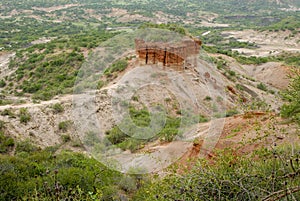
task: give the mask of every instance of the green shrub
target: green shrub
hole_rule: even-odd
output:
[[[31,120],[31,116],[27,109],[28,108],[21,108],[19,112],[20,122],[26,124]]]
[[[154,200],[185,200],[189,201],[196,200],[231,200],[235,201],[246,200],[278,200],[279,196],[283,200],[288,200],[293,197],[295,201],[300,199],[300,193],[299,189],[300,181],[300,175],[296,172],[300,171],[299,158],[300,158],[299,147],[290,149],[278,147],[270,150],[264,148],[253,153],[253,156],[238,156],[231,150],[222,151],[217,153],[213,159],[198,159],[194,167],[178,174],[177,170],[179,166],[174,164],[174,169],[170,168],[169,174],[162,178],[157,176],[152,177],[152,181],[147,183],[133,196],[133,200],[143,200],[147,201]],[[294,189],[294,191],[287,191],[287,189]]]
[[[236,76],[236,72],[231,70],[228,71],[228,72],[230,76],[235,77]]]
[[[62,113],[64,110],[63,106],[59,103],[57,103],[53,105],[52,108],[55,114],[56,113]]]
[[[76,140],[72,140],[71,146],[74,147],[82,147],[82,142],[78,139],[74,139]]]
[[[126,192],[133,192],[137,190],[137,185],[135,179],[129,176],[124,176],[121,180],[119,184],[120,188]]]
[[[63,121],[59,123],[58,126],[59,130],[64,131],[62,132],[66,132],[69,128],[71,124],[71,122],[69,121]]]
[[[239,112],[239,111],[235,109],[229,109],[231,110],[226,111],[226,117],[230,117],[235,115],[240,113]]]
[[[0,105],[6,105],[11,104],[14,102],[11,100],[0,99]]]
[[[122,121],[121,125],[126,127],[126,130],[130,133],[125,133],[121,130],[120,130],[118,126],[114,126],[110,131],[106,131],[106,138],[108,141],[124,150],[128,150],[135,151],[143,147],[147,142],[152,141],[159,139],[163,141],[169,142],[175,139],[178,134],[178,129],[180,126],[181,118],[167,116],[165,124],[161,130],[154,137],[152,136],[147,137],[146,135],[147,133],[151,134],[151,130],[147,130],[151,120],[149,110],[145,109],[138,110],[131,106],[130,105],[129,111],[132,122],[134,123],[133,128],[128,126],[130,124],[126,122],[130,120],[126,118]],[[195,120],[198,121],[198,115]],[[138,127],[139,129],[134,128],[134,127]],[[141,129],[145,127],[145,130]],[[135,131],[137,133],[131,133]],[[144,140],[138,140],[142,138]]]
[[[176,128],[169,127],[165,127],[160,133],[160,139],[163,141],[169,142],[173,141],[175,137],[178,133],[178,129]]]
[[[4,80],[0,80],[0,88],[2,88],[6,86],[6,82]]]
[[[165,23],[160,24],[156,24],[149,22],[147,23],[145,23],[139,27],[143,29],[146,28],[151,28],[166,29],[171,31],[176,32],[183,35],[189,35],[188,30],[187,30],[183,27],[180,25],[171,23],[169,24],[163,24]]]
[[[131,118],[135,124],[137,126],[141,127],[145,127],[149,126],[150,122],[150,115],[149,111],[145,108],[140,110],[136,110],[134,107],[130,106],[129,109],[129,113]]]
[[[100,89],[105,86],[106,83],[102,80],[100,80],[97,85],[97,89]]]
[[[7,153],[14,147],[15,143],[13,138],[6,136],[5,137],[3,130],[2,132],[0,128],[0,153]]]
[[[105,75],[110,75],[115,72],[120,72],[124,70],[125,70],[128,65],[128,62],[126,60],[122,59],[123,60],[119,60],[112,64],[109,68],[105,69],[104,74]]]
[[[9,109],[6,109],[2,111],[1,114],[3,116],[9,116],[10,118],[14,118],[15,116],[13,112]]]
[[[214,115],[214,117],[219,118],[229,117],[233,116],[240,113],[239,112],[239,111],[235,109],[230,109],[228,110],[224,113],[218,113]]]
[[[54,53],[54,47],[52,41],[51,43],[47,44],[45,48],[46,50],[41,53],[33,53],[25,54],[20,58],[16,57],[11,63],[12,68],[16,68],[14,82],[16,86],[21,89],[23,93],[29,93],[33,94],[32,98],[42,100],[49,100],[54,96],[58,94],[67,93],[73,88],[77,75],[82,63],[84,62],[84,58],[83,54],[75,51],[70,52],[70,50],[66,51],[65,50]],[[24,52],[28,53],[31,49],[29,48],[24,50]],[[37,48],[33,47],[33,52]],[[49,47],[52,45],[53,47]]]
[[[270,60],[271,62],[271,59],[266,57],[255,57],[257,56],[246,57],[239,55],[240,56],[235,56],[236,59],[239,63],[249,65],[253,64],[257,65],[269,62]]]
[[[118,191],[122,190],[118,186],[119,181],[122,181],[122,177],[121,173],[109,169],[97,161],[78,153],[64,152],[55,155],[49,151],[44,150],[37,152],[33,152],[30,154],[21,154],[14,156],[8,156],[0,155],[0,177],[1,175],[0,184],[1,188],[0,193],[0,200],[66,200],[86,200],[90,201],[95,200],[119,200]]]
[[[208,118],[203,115],[200,114],[199,117],[199,123],[202,123],[210,121],[208,119]]]
[[[245,90],[244,86],[240,84],[236,84],[236,88],[241,91]]]
[[[5,122],[1,120],[0,121],[0,131],[2,131],[5,127]]]
[[[70,135],[66,134],[67,135],[62,135],[61,137],[64,143],[66,143],[70,141],[71,141],[71,139]]]
[[[206,101],[211,101],[213,99],[209,96],[207,96],[203,99]]]
[[[116,145],[123,150],[131,150],[129,151],[134,152],[142,148],[144,143],[146,142],[143,140],[141,140],[133,138],[125,138],[125,140]]]
[[[288,101],[282,106],[281,113],[282,117],[287,118],[289,118],[300,125],[300,92],[299,94],[300,88],[300,74],[299,70],[294,72],[294,76],[291,79],[291,81],[287,90],[285,90],[282,94],[285,101]]]
[[[139,97],[137,96],[133,96],[132,99],[134,101],[139,101]]]
[[[116,126],[111,129],[111,130],[106,132],[107,136],[106,137],[112,144],[116,144],[120,143],[125,140],[128,136],[121,131],[117,126]]]
[[[257,86],[257,88],[264,91],[268,91],[267,86],[265,84],[261,83],[260,82]]]
[[[39,150],[40,150],[40,148],[34,145],[33,146],[33,142],[32,144],[29,139],[23,141],[17,142],[16,147],[16,153],[26,152],[29,153],[35,152]]]

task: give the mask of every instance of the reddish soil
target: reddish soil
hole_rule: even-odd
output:
[[[237,115],[226,119],[224,129],[218,142],[215,147],[215,151],[206,153],[204,157],[212,160],[216,156],[217,152],[228,149],[232,150],[235,155],[247,155],[262,147],[271,148],[275,145],[291,144],[293,143],[300,144],[300,139],[297,135],[296,127],[292,125],[284,124],[282,119],[274,114],[256,111],[257,112],[249,112],[242,115]],[[178,162],[179,169],[178,170],[179,173],[192,168],[196,160],[200,155],[201,147],[204,141],[200,138],[183,156]]]

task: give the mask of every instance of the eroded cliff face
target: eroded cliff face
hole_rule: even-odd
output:
[[[185,61],[190,57],[198,55],[200,50],[201,40],[188,38],[180,42],[174,43],[149,42],[146,42],[141,39],[135,39],[135,46],[137,54],[139,57],[140,63],[145,64],[156,64],[161,63],[165,66],[173,66],[184,67]]]

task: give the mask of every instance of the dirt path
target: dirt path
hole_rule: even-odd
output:
[[[29,102],[31,103],[17,104],[18,105],[14,104],[0,106],[0,111],[7,109],[14,109],[27,108],[40,107],[54,104],[58,103],[67,102],[71,102],[74,97],[79,95],[75,95],[71,94],[72,95],[67,95],[59,97],[58,98],[47,101],[43,101],[39,103],[35,103]]]

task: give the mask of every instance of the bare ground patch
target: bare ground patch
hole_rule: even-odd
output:
[[[244,30],[242,31],[225,31],[221,33],[227,38],[232,37],[242,42],[248,42],[257,44],[260,47],[256,49],[239,48],[233,49],[247,56],[269,56],[278,54],[284,52],[300,52],[300,33],[294,34],[290,31],[283,31],[273,32],[265,31],[261,32],[253,30]]]
[[[4,77],[8,76],[14,72],[16,70],[14,69],[9,69],[9,65],[10,59],[14,57],[15,55],[15,53],[0,52],[0,79],[4,78]]]
[[[281,63],[277,62],[269,62],[264,64],[256,66],[252,65],[245,65],[243,66],[248,72],[250,76],[256,78],[256,79],[275,87],[279,89],[286,89],[289,84],[289,80],[288,75],[291,71],[291,68],[286,66]]]

